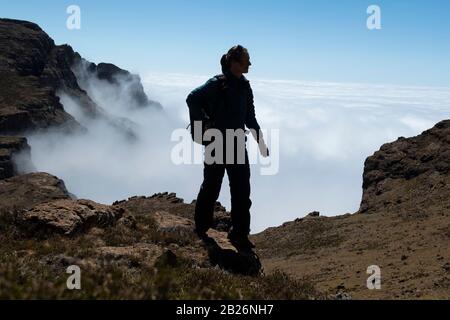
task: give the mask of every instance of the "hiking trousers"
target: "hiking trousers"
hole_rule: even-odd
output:
[[[231,164],[224,163],[220,164],[216,163],[210,164],[204,162],[203,177],[203,181],[198,194],[195,209],[195,222],[197,231],[205,232],[212,227],[215,203],[219,196],[225,171],[227,172],[231,196],[231,213],[232,225],[231,234],[241,236],[247,236],[250,232],[250,208],[252,203],[250,199],[250,167],[248,157],[247,149],[245,149],[245,163],[239,164],[236,161]]]

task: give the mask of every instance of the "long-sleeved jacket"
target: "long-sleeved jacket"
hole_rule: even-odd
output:
[[[203,85],[193,90],[188,96],[186,101],[190,109],[191,121],[202,121],[210,119],[213,123],[212,127],[216,128],[224,132],[227,129],[245,129],[245,126],[250,129],[255,129],[258,134],[260,127],[256,119],[253,93],[249,81],[242,75],[239,79],[230,72],[225,72],[226,81],[224,82],[217,76],[210,79]]]

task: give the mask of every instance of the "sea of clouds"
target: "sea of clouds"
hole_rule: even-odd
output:
[[[276,175],[261,175],[260,164],[251,164],[252,233],[301,217],[312,211],[319,211],[328,216],[358,211],[362,192],[362,177],[364,160],[375,152],[382,144],[396,140],[400,136],[409,137],[419,134],[441,120],[450,118],[450,88],[355,84],[255,79],[249,76],[255,97],[256,116],[262,129],[279,129],[279,169]],[[49,172],[64,180],[69,191],[81,198],[89,198],[102,203],[109,203],[135,195],[151,195],[156,192],[175,192],[188,203],[195,199],[202,181],[203,164],[177,165],[172,162],[171,152],[176,143],[171,138],[172,132],[188,125],[188,111],[185,100],[189,92],[206,81],[208,76],[152,73],[142,76],[143,85],[150,99],[160,102],[164,108],[164,113],[151,108],[135,108],[115,90],[98,79],[87,79],[82,86],[99,105],[114,116],[127,118],[133,122],[139,140],[131,142],[115,129],[102,121],[93,121],[83,116],[79,106],[63,92],[59,94],[66,110],[90,130],[88,134],[71,136],[53,135],[32,135],[28,137],[32,150],[33,161],[38,170]],[[228,179],[225,175],[219,200],[229,211],[230,200]],[[255,144],[250,136],[249,143]]]

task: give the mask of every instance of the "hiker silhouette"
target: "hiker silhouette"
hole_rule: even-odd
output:
[[[243,74],[248,72],[251,64],[248,50],[240,45],[236,45],[223,55],[220,61],[222,68],[222,74],[209,79],[205,84],[193,90],[188,96],[186,100],[190,110],[191,119],[202,121],[204,127],[218,129],[222,133],[223,141],[222,161],[211,163],[204,161],[203,182],[198,193],[195,210],[195,231],[200,238],[206,239],[208,229],[212,226],[215,203],[219,196],[224,174],[226,170],[229,179],[231,198],[231,213],[232,227],[228,234],[229,241],[237,248],[255,248],[248,238],[250,231],[250,208],[252,204],[250,197],[250,169],[247,150],[244,143],[239,144],[236,137],[226,138],[226,129],[240,129],[245,130],[245,126],[250,129],[259,146],[260,151],[263,156],[269,156],[269,151],[260,132],[260,127],[256,119],[253,94],[250,84]],[[227,158],[227,145],[233,142],[234,157],[230,164]],[[244,161],[238,161],[237,156],[239,152],[244,155]],[[215,157],[215,149],[210,154]]]

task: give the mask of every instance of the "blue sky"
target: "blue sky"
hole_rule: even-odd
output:
[[[153,1],[86,1],[82,0],[64,1],[2,1],[0,3],[0,16],[28,20],[38,23],[58,44],[68,43],[85,57],[95,62],[111,62],[136,72],[162,72],[196,74],[213,74],[219,72],[219,58],[228,48],[237,43],[248,47],[252,60],[251,76],[262,78],[346,82],[442,86],[450,86],[450,0],[395,0],[289,1],[249,0],[245,1],[177,0]],[[371,31],[366,28],[367,7],[372,4],[380,5],[382,15],[382,30]],[[81,30],[69,30],[65,28],[67,18],[66,9],[71,3],[81,7]]]

